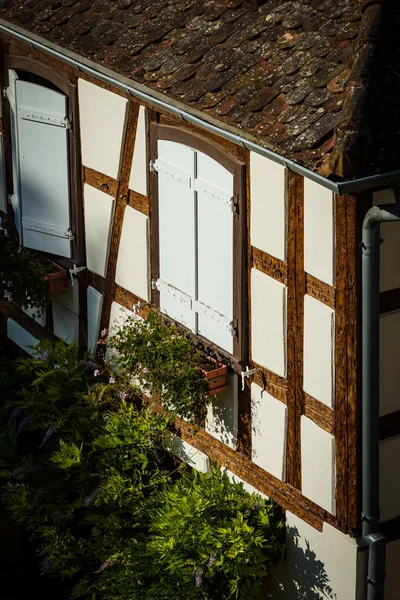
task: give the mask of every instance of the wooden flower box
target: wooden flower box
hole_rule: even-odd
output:
[[[200,365],[200,370],[207,383],[208,392],[210,396],[218,394],[228,389],[227,380],[227,366],[209,356],[202,354],[202,357]]]
[[[66,292],[68,289],[68,274],[67,270],[61,267],[49,259],[47,257],[44,261],[47,269],[47,273],[46,277],[48,282],[48,288],[50,296]]]

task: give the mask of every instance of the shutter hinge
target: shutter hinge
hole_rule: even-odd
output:
[[[235,217],[239,215],[239,196],[238,194],[234,194],[231,198],[231,209]]]
[[[149,165],[149,170],[152,172],[158,172],[158,167],[156,163],[156,161],[150,160]]]
[[[66,129],[69,130],[71,130],[72,129],[71,124],[71,122],[69,118],[65,118],[64,120]]]
[[[230,328],[231,334],[235,341],[239,340],[238,339],[238,319],[234,319],[230,324]]]
[[[67,231],[68,235],[68,239],[71,241],[74,241],[75,239],[75,235],[71,228],[70,227]]]
[[[154,290],[159,290],[159,288],[157,284],[157,281],[156,280],[152,280],[151,283],[151,289]]]

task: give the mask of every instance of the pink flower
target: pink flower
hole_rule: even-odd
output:
[[[104,328],[101,332],[101,337],[104,338],[107,334],[108,331],[107,328]]]
[[[111,351],[111,354],[115,356],[118,356],[119,354],[119,350],[115,348],[114,347]]]
[[[109,379],[109,383],[111,384],[115,383],[115,379],[114,377],[110,377]]]
[[[127,393],[123,391],[119,391],[118,393],[118,397],[123,400],[125,400],[127,397]]]
[[[94,376],[97,377],[100,373],[100,372],[97,368],[94,372]]]
[[[146,374],[146,372],[147,374],[149,370],[145,367],[144,367],[142,371],[142,372]]]

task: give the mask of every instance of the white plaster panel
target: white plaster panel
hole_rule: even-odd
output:
[[[302,494],[332,514],[336,513],[335,501],[336,487],[335,446],[335,441],[333,436],[318,426],[310,419],[303,415],[301,418],[301,453],[302,463],[301,467],[302,475]]]
[[[208,405],[205,426],[205,431],[221,442],[233,449],[236,449],[237,437],[238,415],[238,375],[228,375],[228,381],[229,389],[213,397]]]
[[[67,284],[68,288],[66,292],[54,295],[52,300],[67,309],[73,312],[77,315],[79,315],[79,285],[77,280],[75,279],[73,283],[70,278]]]
[[[400,436],[396,437],[390,438],[380,442],[379,449],[379,491],[380,513],[380,520],[385,521],[400,515],[400,478],[398,475],[397,467],[400,462]]]
[[[117,284],[148,302],[150,297],[149,242],[149,218],[128,205],[125,209],[121,238],[119,248],[115,280]]]
[[[244,490],[251,494],[256,494],[260,496],[265,499],[269,499],[269,497],[259,491],[253,486],[245,481],[237,475],[231,471],[224,467],[221,467],[221,471],[225,473],[231,483],[241,483]]]
[[[283,377],[286,377],[286,351],[287,293],[286,286],[256,269],[251,269],[251,318],[252,360],[264,367]]]
[[[35,352],[34,348],[40,341],[36,338],[14,320],[9,318],[7,321],[7,332],[8,338],[16,344],[26,352],[32,356]]]
[[[3,139],[3,135],[4,134],[0,133],[0,210],[6,213],[7,211],[7,199],[6,186],[5,171],[4,150]]]
[[[304,363],[303,386],[306,392],[329,407],[333,407],[334,355],[334,324],[335,314],[332,309],[312,297],[305,295],[304,300]]]
[[[115,206],[115,199],[103,192],[85,183],[84,188],[84,207],[85,219],[86,251],[87,269],[103,277],[106,275],[107,263],[112,227],[112,223]]]
[[[386,574],[384,594],[384,600],[399,600],[399,576],[400,554],[400,539],[387,544],[386,549]]]
[[[285,457],[286,437],[287,415],[287,407],[281,402],[273,397],[265,390],[253,383],[251,386],[251,408],[252,430],[252,461],[259,466],[270,473],[278,479],[283,480],[285,475]]]
[[[400,252],[400,222],[393,222],[391,223],[382,223],[380,227],[381,237],[384,240],[380,247],[380,291],[386,291],[392,289],[400,288],[400,263],[398,259]],[[373,193],[373,204],[378,205],[395,203],[395,198],[393,190],[389,189]]]
[[[57,302],[53,302],[53,331],[56,336],[65,340],[69,344],[74,341],[77,345],[79,342],[79,316],[59,303]]]
[[[100,323],[103,303],[103,295],[92,286],[88,286],[87,291],[87,338],[88,350],[91,355],[94,355],[96,351],[97,343],[99,336]]]
[[[358,557],[356,540],[325,523],[321,533],[291,513],[286,511],[286,559],[282,566],[272,566],[270,577],[266,581],[266,598],[270,594],[274,600],[354,600],[360,597],[357,585],[357,565]]]
[[[165,447],[173,454],[181,460],[200,472],[204,473],[210,471],[210,462],[208,456],[177,436],[166,430],[163,435],[163,442]]]
[[[79,78],[78,84],[82,162],[86,166],[115,179],[119,178],[122,148],[125,130],[128,101],[120,96]]]
[[[334,285],[334,248],[335,244],[334,221],[333,195],[331,191],[314,182],[306,178],[304,180],[304,269],[308,273],[330,285]]]
[[[382,416],[400,410],[400,371],[397,358],[400,352],[400,312],[383,315],[380,318],[380,415]]]
[[[44,328],[46,321],[46,313],[45,309],[39,316],[38,313],[38,309],[36,308],[26,308],[22,306],[22,309],[24,313],[33,319],[40,325]]]
[[[130,189],[146,196],[148,195],[148,174],[147,151],[146,109],[144,107],[140,106],[139,111],[135,138],[135,142],[129,184],[129,189]]]
[[[254,152],[250,152],[250,196],[251,200],[250,213],[250,223],[251,245],[282,260],[286,260],[286,247],[287,213],[285,190],[285,168],[278,164]]]
[[[108,334],[109,337],[113,335],[126,324],[129,318],[135,316],[134,312],[125,308],[117,302],[113,302],[111,306]],[[106,350],[106,358],[110,359],[112,355],[112,349],[109,345]]]

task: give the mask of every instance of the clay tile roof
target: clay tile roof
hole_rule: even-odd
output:
[[[397,104],[400,91],[400,70],[393,65],[400,62],[400,50],[384,58],[400,24],[400,11],[394,0],[268,0],[263,2],[231,0],[73,0],[1,0],[0,17],[146,86],[185,106],[190,110],[203,112],[204,118],[216,118],[221,125],[327,176],[348,177],[372,172],[400,162],[400,145],[390,152],[386,147],[387,142],[393,146],[398,131],[385,118],[386,126],[376,131],[376,118],[384,118],[388,111],[399,111]],[[385,93],[378,99],[378,91],[391,88],[394,93]]]

